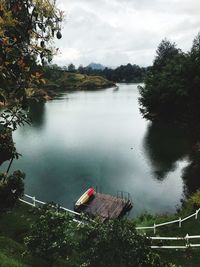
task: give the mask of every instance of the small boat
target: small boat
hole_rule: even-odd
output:
[[[94,196],[95,192],[96,193],[94,188],[89,188],[78,200],[75,205],[75,210],[79,209],[80,206],[85,204],[89,201],[92,196]]]

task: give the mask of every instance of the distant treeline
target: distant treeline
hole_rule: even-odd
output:
[[[74,65],[72,64],[71,64],[67,67],[61,67],[55,64],[54,65],[46,66],[44,70],[45,70],[46,79],[47,78],[54,79],[58,79],[61,74],[61,72],[65,71],[69,72],[76,73],[91,75],[101,76],[111,81],[116,82],[126,82],[124,83],[137,82],[135,83],[143,82],[146,74],[149,69],[149,67],[145,68],[134,64],[132,66],[130,63],[126,65],[122,65],[114,69],[109,68],[105,67],[104,69],[94,69],[90,67],[86,67],[80,66],[76,69]],[[52,70],[54,71],[53,76],[52,78]],[[50,74],[51,71],[51,76]]]
[[[93,69],[90,67],[84,67],[80,66],[78,69],[78,72],[85,74],[94,75],[98,75],[103,76],[107,79],[116,82],[128,82],[126,83],[135,82],[141,82],[143,81],[146,74],[148,68],[141,67],[137,65],[133,64],[132,66],[130,63],[126,65],[122,65],[114,69],[108,68],[107,67],[102,70]]]

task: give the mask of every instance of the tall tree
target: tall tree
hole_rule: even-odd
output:
[[[0,97],[0,101],[6,102],[9,107],[7,110],[1,110],[0,113],[1,136],[8,134],[16,129],[19,125],[29,122],[26,112],[22,110],[27,105],[27,89],[31,87],[34,83],[39,83],[44,82],[41,74],[38,70],[37,64],[41,64],[44,65],[46,61],[51,61],[52,57],[55,52],[53,48],[48,45],[51,39],[56,35],[59,40],[62,36],[60,31],[63,14],[57,7],[54,0],[1,0],[0,3]],[[19,155],[14,148],[9,151],[11,151],[11,160],[5,176],[1,175],[0,187],[4,187],[8,177],[8,173],[13,160],[13,158],[18,158]],[[14,174],[21,189],[21,182],[25,175],[14,172]],[[8,150],[9,148],[13,138],[8,139]],[[19,186],[16,185],[16,191]],[[19,176],[21,177],[21,181],[20,181]]]
[[[156,55],[153,66],[155,70],[156,69],[164,67],[170,60],[172,60],[180,51],[180,50],[176,48],[176,44],[175,43],[171,43],[169,40],[165,39],[163,40],[162,40],[158,47],[156,51]]]

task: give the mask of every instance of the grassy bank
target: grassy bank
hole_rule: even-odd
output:
[[[166,214],[154,216],[150,214],[144,214],[139,217],[135,220],[136,225],[141,226],[152,226],[156,224],[162,223],[175,220],[179,218],[184,218],[192,214],[199,208],[200,198],[200,190],[199,190],[185,202],[181,210],[174,214]],[[191,249],[154,249],[160,255],[162,259],[167,260],[181,267],[188,267],[190,266],[195,267],[199,267],[200,257],[200,248],[195,248]],[[188,233],[191,237],[191,235],[200,235],[200,212],[197,219],[193,217],[183,222],[179,228],[179,223],[176,223],[156,228],[156,232],[155,236],[168,237],[185,237]],[[162,243],[159,241],[154,241],[153,245],[174,245],[172,246],[181,245],[185,245],[184,239],[179,241],[162,241]],[[146,236],[154,236],[153,229],[145,230]],[[200,239],[196,239],[194,240],[190,240],[190,243],[200,243]]]
[[[37,215],[33,209],[26,205],[19,203],[12,212],[9,212],[0,216],[0,267],[7,267],[14,266],[12,267],[39,266],[48,266],[44,260],[36,258],[30,255],[26,255],[26,251],[25,247],[23,243],[23,239],[28,231],[29,231],[31,222],[37,219]]]
[[[116,85],[112,82],[100,76],[92,76],[75,73],[65,72],[63,72],[61,76],[57,79],[55,80],[47,79],[46,82],[45,88],[48,88],[52,90],[54,89],[59,90],[97,90],[112,87]]]
[[[199,267],[200,257],[200,248],[193,249],[183,249],[179,250],[175,249],[154,249],[160,255],[163,260],[169,261],[181,267],[188,267],[190,266],[195,267]],[[156,236],[175,237],[185,237],[186,234],[193,235],[200,235],[200,213],[198,219],[192,218],[183,222],[182,221],[182,226],[180,229],[178,223],[172,224],[167,226],[163,226],[156,229]],[[144,215],[143,217],[143,222],[142,219],[138,219],[139,225],[148,226],[152,226],[155,222],[156,224],[165,222],[180,218],[178,217],[185,214],[178,213],[174,215],[164,215],[158,216]],[[184,241],[164,241],[161,245],[185,245]],[[149,236],[154,236],[153,230],[145,230],[146,234]],[[199,243],[200,239],[192,240],[195,243]],[[159,245],[161,241],[155,242],[154,240],[154,245]],[[191,211],[186,215],[189,215],[193,212]],[[181,217],[184,218],[184,216]]]

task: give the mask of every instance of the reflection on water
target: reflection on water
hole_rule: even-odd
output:
[[[30,103],[30,104],[28,112],[31,119],[32,125],[37,128],[43,127],[43,125],[45,122],[45,103],[43,102],[34,102]]]
[[[195,192],[196,190],[200,188],[200,151],[195,149],[190,154],[190,161],[189,165],[184,168],[182,177],[185,185],[184,188],[184,192],[186,196],[188,196]]]
[[[149,125],[146,135],[144,139],[144,146],[147,156],[151,163],[153,171],[154,176],[159,180],[161,180],[165,178],[169,172],[176,170],[176,163],[181,160],[188,156],[191,146],[191,141],[188,136],[186,132],[181,128],[177,126],[175,127],[171,125],[159,122]]]
[[[23,154],[22,158],[14,162],[13,169],[23,169],[26,173],[26,193],[34,196],[45,201],[54,201],[72,209],[75,200],[90,186],[101,188],[103,192],[115,195],[119,191],[128,191],[133,198],[134,206],[130,216],[135,216],[141,212],[148,211],[156,213],[161,212],[173,212],[179,204],[185,190],[182,178],[182,171],[189,163],[186,157],[189,153],[190,141],[183,131],[165,125],[151,124],[144,120],[139,112],[137,85],[120,84],[118,90],[109,89],[98,91],[66,93],[60,99],[56,99],[47,103],[38,103],[31,106],[30,111],[33,121],[33,125],[22,127],[13,135],[19,152]]]

